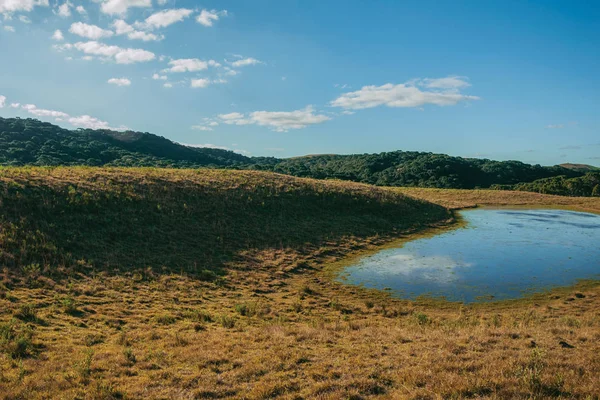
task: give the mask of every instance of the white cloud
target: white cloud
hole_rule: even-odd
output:
[[[315,110],[312,106],[308,106],[303,109],[287,112],[254,111],[247,116],[237,112],[226,114],[217,115],[222,123],[233,125],[246,125],[255,124],[261,126],[265,126],[277,132],[284,132],[293,129],[300,129],[308,126],[322,123],[331,119],[330,117],[320,114],[315,114]]]
[[[151,52],[141,49],[122,48],[117,46],[111,45],[111,46],[95,41],[90,41],[86,42],[78,42],[73,45],[76,49],[86,54],[91,55],[99,56],[107,58],[114,58],[118,64],[129,64],[139,62],[146,62],[155,59],[155,54]]]
[[[112,127],[106,122],[94,117],[88,115],[84,115],[73,117],[66,113],[61,111],[42,109],[33,104],[26,104],[21,106],[21,108],[29,113],[38,117],[45,117],[52,118],[59,122],[65,121],[74,126],[83,128],[96,129],[127,130],[127,127],[123,126],[116,128]],[[19,106],[19,103],[13,103],[10,107]]]
[[[220,11],[214,10],[210,10],[203,9],[198,17],[196,18],[197,22],[207,27],[213,26],[213,22],[218,21],[222,17],[226,17],[229,13],[225,10]]]
[[[32,11],[34,7],[39,6],[49,6],[48,0],[0,0],[0,13],[7,14],[15,12],[28,12]]]
[[[60,41],[64,40],[64,37],[61,31],[57,29],[53,34],[51,38],[56,41]]]
[[[26,104],[21,106],[21,108],[34,115],[40,117],[64,118],[68,118],[70,116],[63,112],[59,111],[44,109],[37,108],[34,104]]]
[[[4,108],[6,103],[6,96],[0,95],[0,108]]]
[[[3,29],[8,32],[13,32],[13,33],[15,32],[15,28],[11,26],[6,25]]]
[[[24,23],[29,24],[32,22],[30,18],[24,15],[20,15],[19,18],[20,21]]]
[[[157,35],[149,32],[139,31],[136,30],[127,34],[127,35],[130,40],[134,40],[151,41],[158,41],[164,39],[164,35]]]
[[[225,66],[224,68],[226,72],[225,71],[225,75],[230,76],[234,76],[239,74],[240,72],[230,68],[230,67]]]
[[[237,68],[238,67],[248,66],[251,65],[261,64],[264,63],[254,58],[249,57],[251,58],[247,58],[235,61],[231,63],[232,66]]]
[[[131,40],[154,41],[162,40],[165,37],[162,35],[156,35],[152,33],[135,30],[132,26],[128,24],[123,20],[119,19],[114,21],[112,25],[117,35],[125,35]]]
[[[87,115],[83,115],[76,117],[70,117],[67,121],[72,125],[76,127],[84,128],[89,129],[98,129],[121,130],[127,130],[127,127],[123,126],[116,128],[110,127],[108,123],[104,121],[102,121],[97,118]]]
[[[210,131],[214,130],[210,127],[201,125],[194,125],[190,128],[194,130],[206,131]],[[205,146],[200,146],[203,147]]]
[[[133,7],[142,8],[147,8],[152,7],[152,0],[104,0],[101,6],[101,12],[105,14],[114,15],[125,15],[128,9]]]
[[[163,87],[167,88],[171,88],[174,86],[170,83],[165,83],[164,82]]]
[[[11,103],[10,106],[12,108],[18,108],[20,107],[20,103]]]
[[[76,11],[81,15],[86,15],[87,13],[87,12],[83,6],[80,5],[76,7]]]
[[[231,123],[226,121],[235,121],[240,120],[244,118],[244,114],[237,112],[233,112],[231,113],[218,115],[218,117],[224,121],[224,123]]]
[[[69,4],[69,1],[66,1],[66,2],[59,6],[57,14],[62,17],[65,18],[70,17],[71,15],[70,7],[72,6],[70,2]]]
[[[102,38],[110,37],[114,35],[113,31],[103,29],[97,26],[84,23],[80,22],[76,22],[71,25],[69,32],[82,37],[90,39],[95,40]]]
[[[399,84],[395,85],[390,83],[380,86],[364,86],[360,90],[343,94],[335,100],[331,102],[331,106],[349,109],[360,109],[371,108],[384,105],[390,107],[420,107],[427,104],[432,104],[440,106],[454,105],[462,101],[475,100],[479,100],[479,97],[475,96],[461,94],[456,87],[448,88],[452,81],[432,82],[436,80],[428,80],[427,83],[423,80],[414,80],[403,84]],[[447,87],[440,90],[423,90],[416,86],[425,84],[443,85]]]
[[[191,82],[191,87],[194,88],[204,88],[211,84],[211,81],[208,79],[200,78],[202,79],[192,79]]]
[[[160,75],[156,73],[154,75],[153,73],[152,79],[155,80],[167,80],[167,76],[163,75]]]
[[[438,78],[434,79],[430,78],[426,78],[418,81],[419,84],[427,88],[436,89],[460,89],[472,86],[467,82],[468,78],[467,77],[459,76],[449,76],[444,78]]]
[[[125,78],[112,78],[107,81],[110,85],[111,84],[118,86],[129,86],[131,85],[131,81],[129,79]]]
[[[549,124],[551,125],[547,125],[546,128],[551,129],[560,129],[564,128],[564,124]]]
[[[194,10],[188,9],[181,8],[183,9],[176,9],[162,10],[151,15],[143,22],[136,22],[135,26],[141,29],[150,29],[163,28],[175,23],[183,21],[186,18],[190,16],[193,11]]]
[[[172,66],[162,72],[194,72],[208,69],[209,66],[215,67],[219,67],[221,65],[219,63],[213,60],[205,61],[197,59],[177,59],[169,61],[169,65]]]
[[[134,31],[134,28],[125,21],[121,19],[118,19],[113,22],[112,26],[115,30],[115,33],[118,35],[126,34]]]

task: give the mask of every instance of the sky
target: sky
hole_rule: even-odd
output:
[[[246,155],[283,157],[330,153],[370,153],[399,150],[444,153],[457,156],[521,161],[545,165],[573,162],[600,165],[600,1],[470,1],[206,0],[0,0],[0,117],[32,117],[68,128],[128,129],[156,134],[189,146],[226,148]]]

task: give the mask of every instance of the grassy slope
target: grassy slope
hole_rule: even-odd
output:
[[[394,188],[397,192],[417,198],[435,203],[451,209],[470,208],[478,206],[519,206],[542,207],[558,207],[571,208],[576,210],[600,213],[600,199],[595,198],[572,197],[549,195],[536,193],[516,191],[472,190],[448,189],[413,188]]]
[[[190,271],[216,267],[243,249],[298,247],[308,242],[315,244],[348,236],[371,236],[390,233],[446,218],[449,214],[441,207],[361,184],[324,182],[257,172],[214,170],[198,170],[62,168],[48,169],[40,168],[22,169],[5,168],[0,170],[0,198],[2,205],[0,245],[4,251],[0,256],[0,262],[13,270],[32,264],[37,264],[48,270],[80,264],[101,268],[167,268]]]
[[[44,190],[43,205],[64,197],[65,182],[78,182],[79,187],[98,186],[98,177],[119,176],[119,181],[138,182],[131,194],[147,193],[143,198],[152,204],[158,200],[149,194],[166,184],[206,189],[247,195],[234,205],[248,209],[247,196],[257,190],[240,189],[240,183],[251,182],[275,189],[271,193],[286,193],[288,185],[304,189],[303,204],[354,204],[359,201],[375,203],[361,211],[349,206],[329,216],[314,210],[294,206],[294,199],[268,200],[279,205],[289,227],[277,228],[286,233],[299,226],[304,229],[288,248],[278,243],[238,252],[228,260],[226,280],[204,282],[184,274],[124,273],[115,275],[91,274],[59,280],[44,277],[28,280],[37,285],[21,285],[4,271],[4,289],[0,294],[0,321],[15,320],[0,327],[0,342],[5,350],[26,356],[15,359],[0,353],[0,395],[9,398],[224,398],[421,398],[589,398],[600,391],[599,326],[600,291],[595,284],[584,284],[519,302],[469,306],[402,301],[390,298],[384,293],[333,283],[321,270],[348,253],[357,254],[382,240],[371,236],[383,219],[377,208],[401,209],[386,229],[400,231],[416,224],[403,221],[403,216],[421,209],[440,210],[422,203],[414,203],[385,190],[354,184],[305,180],[262,174],[215,172],[200,174],[184,171],[59,169],[52,171],[2,170],[3,181],[20,180],[30,187],[51,187],[50,196]],[[409,193],[458,207],[479,204],[510,204],[510,200],[528,204],[551,204],[555,197],[515,193],[471,191],[413,191]],[[327,234],[306,228],[302,215],[329,221]],[[600,199],[577,199],[590,209],[600,210]],[[1,338],[19,338],[27,345],[21,349]],[[338,198],[337,202],[309,194],[317,191]],[[244,229],[256,235],[257,230],[244,225],[230,231]],[[32,204],[11,204],[15,208],[29,209]],[[159,248],[157,259],[171,259]],[[299,245],[317,238],[321,243]],[[562,348],[560,340],[576,347]],[[354,238],[342,237],[354,231]]]

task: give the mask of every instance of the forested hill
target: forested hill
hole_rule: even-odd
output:
[[[489,160],[454,157],[442,154],[395,151],[376,154],[352,155],[325,155],[301,157],[281,160],[272,168],[276,172],[298,176],[318,178],[334,178],[386,186],[408,186],[450,188],[486,188],[494,184],[513,184],[562,175],[569,177],[576,177],[582,175],[580,171],[575,171],[558,166],[548,167],[527,164],[517,161],[507,161],[501,162]]]
[[[117,166],[150,166],[190,168],[203,166],[228,167],[251,163],[249,158],[230,151],[206,148],[194,148],[175,143],[167,139],[153,134],[128,131],[124,132],[84,129],[68,130],[52,124],[33,119],[12,118],[8,119],[0,118],[0,165],[45,165],[56,166],[60,165]]]
[[[30,165],[47,166],[70,165],[105,166],[147,166],[185,168],[207,167],[266,170],[296,176],[323,179],[340,179],[386,186],[410,186],[452,188],[487,188],[493,185],[510,185],[558,176],[573,178],[583,176],[583,171],[559,166],[545,167],[514,161],[497,161],[456,157],[440,154],[398,151],[375,154],[343,155],[319,155],[282,159],[263,157],[248,157],[226,150],[188,147],[149,133],[83,129],[69,130],[33,119],[0,118],[0,165]]]

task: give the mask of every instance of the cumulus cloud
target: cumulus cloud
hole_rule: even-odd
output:
[[[232,66],[237,68],[240,67],[247,66],[251,65],[262,64],[262,62],[254,58],[249,57],[251,58],[246,58],[235,61],[231,63]]]
[[[194,72],[208,69],[209,66],[215,67],[219,67],[221,65],[219,63],[213,60],[205,61],[197,59],[177,59],[169,61],[169,65],[172,66],[162,72]]]
[[[6,25],[3,29],[8,32],[13,32],[13,33],[15,32],[15,28],[11,26]]]
[[[61,31],[57,29],[58,30],[55,30],[51,38],[56,41],[60,41],[64,40],[64,37]]]
[[[113,22],[112,27],[114,28],[117,35],[126,35],[131,40],[154,41],[162,40],[165,37],[162,35],[157,35],[153,33],[141,31],[136,30],[130,25],[122,19],[118,19]]]
[[[34,7],[39,6],[49,6],[48,0],[0,0],[0,13],[9,14],[15,12],[28,12],[32,11]]]
[[[69,32],[82,37],[94,40],[110,37],[114,35],[113,31],[103,29],[95,25],[91,25],[84,23],[80,22],[76,22],[71,25]]]
[[[167,82],[168,83],[165,83],[164,82],[163,87],[168,88],[172,88],[173,86],[172,84]]]
[[[209,27],[213,26],[213,23],[217,21],[222,17],[226,17],[229,13],[225,10],[220,11],[214,10],[210,10],[203,9],[196,19],[198,23],[202,24],[204,26]]]
[[[181,8],[183,9],[176,9],[162,10],[151,15],[143,22],[136,22],[135,24],[137,28],[144,29],[152,29],[163,28],[175,23],[183,21],[186,18],[190,16],[193,11],[194,10],[188,9]]]
[[[10,106],[12,108],[18,108],[20,107],[20,103],[11,103]]]
[[[66,2],[59,6],[58,9],[57,14],[62,17],[65,18],[70,17],[71,15],[71,11],[70,9],[72,5],[72,4],[67,1]]]
[[[449,77],[448,80],[440,79],[414,80],[401,84],[393,84],[389,83],[381,86],[365,86],[356,91],[345,93],[330,103],[333,107],[340,107],[346,109],[362,109],[371,108],[384,105],[388,107],[421,107],[428,104],[443,106],[455,105],[460,102],[472,100],[479,100],[480,98],[476,96],[466,95],[460,93],[456,85],[460,85],[455,77]]]
[[[131,85],[131,81],[129,79],[125,78],[112,78],[107,81],[110,85],[111,84],[118,86],[129,86]]]
[[[293,129],[301,129],[308,126],[322,123],[331,119],[330,117],[320,114],[316,114],[313,106],[308,106],[303,109],[287,112],[256,111],[245,115],[237,112],[217,115],[221,123],[232,125],[249,125],[254,124],[267,127],[278,132],[284,132]]]
[[[87,12],[83,6],[80,5],[76,7],[76,11],[81,15],[86,15],[87,13]]]
[[[6,103],[6,96],[0,95],[0,108],[4,108]]]
[[[151,52],[141,49],[122,48],[114,45],[108,45],[95,41],[90,41],[86,42],[78,42],[73,45],[74,48],[88,55],[93,55],[108,58],[113,58],[119,64],[130,64],[138,62],[146,62],[155,59],[155,54]]]
[[[20,21],[24,23],[29,24],[32,22],[30,18],[24,15],[20,15],[19,18]]]
[[[101,5],[101,12],[105,14],[114,15],[125,15],[129,8],[137,7],[138,8],[147,8],[152,7],[152,0],[104,0]]]
[[[154,75],[153,73],[152,79],[155,80],[167,80],[167,76],[163,75],[160,75],[156,73]]]

